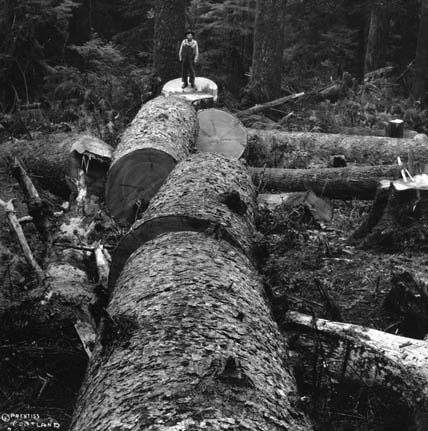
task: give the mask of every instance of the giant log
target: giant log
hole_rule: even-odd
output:
[[[246,168],[242,162],[230,159],[222,155],[209,153],[199,153],[180,163],[173,171],[152,201],[140,220],[136,222],[122,239],[113,254],[109,280],[109,289],[112,289],[128,257],[143,244],[161,234],[174,231],[208,231],[217,236],[222,236],[250,257],[252,253],[252,242],[255,232],[254,221],[256,205],[256,192]]]
[[[380,180],[388,178],[392,180],[399,177],[399,165],[381,165],[379,166],[367,166],[363,167],[359,166],[340,168],[328,168],[310,169],[250,168],[250,172],[255,183],[259,189],[278,192],[299,192],[311,190],[319,196],[334,199],[341,199],[345,200],[356,199],[363,199],[372,200],[375,196]]]
[[[111,322],[105,320],[102,325],[95,350],[78,400],[71,427],[72,431],[99,431],[108,429],[162,431],[199,429],[260,430],[282,431],[286,429],[299,431],[312,429],[304,417],[296,408],[297,394],[294,380],[288,371],[288,358],[277,327],[273,320],[265,298],[262,281],[247,257],[228,242],[203,233],[186,231],[165,234],[147,242],[130,257],[116,284],[108,309]]]
[[[392,138],[375,136],[350,136],[338,134],[330,134],[299,132],[294,133],[253,129],[248,129],[249,149],[247,158],[252,166],[285,167],[291,167],[292,158],[287,156],[291,153],[305,153],[309,159],[317,158],[328,161],[331,155],[341,154],[345,155],[347,161],[362,164],[392,164],[396,162],[398,155],[403,161],[407,160],[408,152],[412,150],[419,162],[428,163],[428,143],[421,140]]]
[[[101,196],[104,190],[105,178],[111,159],[113,150],[111,146],[93,136],[82,134],[71,134],[60,133],[48,135],[40,139],[30,140],[20,140],[8,141],[0,146],[0,167],[4,167],[10,163],[10,159],[17,157],[24,165],[29,175],[36,180],[40,186],[68,200],[70,193],[77,190],[76,185],[79,175],[79,170],[83,167],[87,172],[86,181],[89,191]]]
[[[138,214],[139,209],[146,209],[148,202],[156,193],[176,164],[187,157],[194,147],[197,133],[197,117],[195,109],[185,100],[174,97],[167,97],[161,96],[145,104],[134,119],[121,138],[120,142],[113,155],[113,159],[108,175],[106,190],[106,202],[112,216],[120,222],[132,223]]]

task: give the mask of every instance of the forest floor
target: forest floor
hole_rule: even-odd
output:
[[[405,252],[398,254],[386,254],[361,250],[348,242],[349,237],[367,215],[371,201],[333,201],[334,215],[331,221],[320,224],[310,219],[298,218],[279,212],[264,220],[260,228],[265,237],[266,252],[265,261],[261,269],[268,285],[277,296],[285,295],[287,299],[285,307],[332,320],[341,320],[415,338],[425,335],[427,327],[419,328],[412,323],[412,309],[397,312],[385,306],[385,300],[398,279],[405,274],[420,273],[422,268],[428,267],[428,259],[425,254]],[[76,397],[85,373],[87,358],[72,323],[50,315],[49,309],[37,306],[31,301],[22,302],[37,285],[37,281],[23,258],[14,234],[9,225],[4,211],[0,208],[0,369],[0,413],[35,413],[46,421],[57,421],[63,429],[68,429]],[[409,412],[393,395],[379,389],[345,386],[324,388],[300,387],[302,393],[312,394],[311,402],[307,408],[319,431],[398,431],[409,430]],[[296,104],[291,104],[285,116],[279,113],[277,121],[261,116],[251,118],[246,125],[251,127],[330,132],[339,132],[341,125],[351,126],[355,123],[364,126],[373,121],[366,115],[360,122],[355,119],[363,110],[363,103],[346,102],[346,109],[336,104],[333,110],[329,103],[307,105],[300,109]],[[0,198],[6,200],[14,198],[18,216],[25,216],[27,212],[18,184],[7,172],[0,172]],[[41,244],[32,223],[23,226],[36,257],[40,257]],[[47,193],[42,196],[49,199],[57,208],[62,203]],[[0,431],[7,428],[7,423],[0,420]]]

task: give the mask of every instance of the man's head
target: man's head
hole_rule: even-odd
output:
[[[191,30],[187,30],[186,35],[185,33],[185,38],[186,36],[187,40],[191,41],[192,40],[194,36],[194,32]]]

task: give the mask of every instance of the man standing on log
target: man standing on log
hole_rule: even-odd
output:
[[[182,87],[184,90],[188,85],[188,76],[190,79],[191,88],[195,89],[195,64],[198,60],[199,54],[198,44],[196,40],[194,40],[194,33],[192,30],[188,30],[185,35],[186,38],[182,41],[179,52],[179,59],[182,64],[182,80],[183,82]]]

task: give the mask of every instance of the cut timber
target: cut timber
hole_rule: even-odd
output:
[[[89,190],[99,196],[103,195],[105,176],[109,166],[113,151],[112,147],[94,136],[74,134],[52,134],[40,139],[30,141],[24,140],[10,141],[0,145],[0,167],[16,157],[22,162],[31,177],[37,178],[38,184],[49,191],[68,199],[70,191],[75,192],[76,188],[75,181],[78,177],[78,172],[82,166],[89,172],[86,179]]]
[[[124,133],[113,155],[113,159],[108,175],[106,190],[106,202],[112,216],[119,221],[125,223],[132,223],[135,219],[140,208],[144,210],[150,200],[156,193],[176,164],[187,157],[194,148],[197,131],[197,117],[195,109],[186,101],[178,98],[161,96],[145,104]]]
[[[295,381],[287,369],[288,359],[277,326],[273,320],[265,298],[262,281],[247,257],[229,243],[198,232],[176,232],[166,234],[146,243],[130,257],[115,287],[108,309],[110,320],[103,320],[96,346],[76,406],[70,431],[120,429],[129,431],[216,430],[224,429],[237,430],[303,431],[312,429],[304,416],[294,407],[297,400]]]
[[[178,78],[170,81],[165,84],[162,89],[162,95],[167,96],[173,96],[182,98],[193,104],[197,108],[209,108],[216,104],[218,97],[218,88],[216,83],[209,79],[201,77],[196,77],[195,82],[196,90],[192,89],[190,86],[183,90],[182,87],[182,80]]]
[[[282,328],[285,332],[289,341],[289,348],[296,356],[296,361],[304,379],[310,381],[314,379],[314,373],[322,373],[316,380],[327,379],[328,384],[352,381],[361,383],[365,386],[377,386],[388,388],[404,401],[409,407],[413,411],[417,430],[426,430],[428,425],[428,342],[399,336],[361,326],[319,319],[295,312],[288,312]]]
[[[351,240],[359,243],[362,248],[383,250],[392,252],[410,249],[427,251],[428,225],[428,175],[416,175],[412,181],[397,180],[392,182],[384,180],[381,183],[372,207],[366,219],[352,236]]]
[[[112,289],[129,256],[144,243],[164,233],[175,231],[205,231],[217,236],[224,238],[245,252],[248,256],[252,256],[252,242],[255,232],[254,219],[257,206],[255,189],[247,170],[242,162],[221,155],[206,153],[199,153],[177,165],[164,184],[152,201],[140,220],[135,223],[130,230],[121,240],[112,257],[108,289]]]
[[[217,153],[236,158],[240,158],[246,149],[247,143],[247,132],[240,120],[233,115],[224,111],[217,109],[206,109],[198,112],[199,130],[198,137],[196,143],[197,149],[202,152]]]
[[[272,101],[262,104],[258,104],[252,107],[242,111],[237,112],[236,115],[243,116],[255,114],[281,105],[293,100],[303,97],[305,95],[304,91],[299,93],[296,93],[291,95],[276,99]]]
[[[271,131],[255,129],[248,129],[249,160],[253,166],[284,167],[291,167],[287,155],[294,152],[306,152],[309,158],[319,158],[328,162],[330,156],[337,154],[343,154],[349,163],[370,164],[394,164],[399,155],[403,161],[407,160],[408,151],[412,150],[420,162],[428,164],[428,144],[411,139],[404,139],[370,136],[351,136],[336,134],[325,134],[319,133]]]
[[[380,180],[388,178],[393,179],[398,177],[400,170],[398,165],[386,165],[384,166],[350,167],[340,168],[298,169],[262,168],[250,168],[250,172],[255,183],[261,190],[265,190],[279,192],[299,192],[311,190],[321,197],[326,197],[332,199],[374,199]]]

